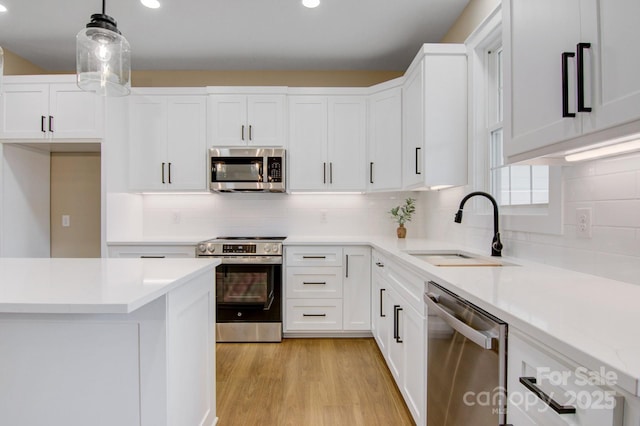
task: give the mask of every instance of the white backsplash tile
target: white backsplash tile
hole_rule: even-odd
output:
[[[504,245],[503,254],[532,260],[560,267],[633,283],[640,284],[640,153],[588,162],[565,167],[563,171],[564,198],[562,207],[564,223],[562,235],[543,234],[535,231],[527,232],[502,231],[502,240]],[[434,236],[471,247],[485,253],[491,240],[492,224],[477,220],[464,222],[456,228],[451,226],[448,212],[455,211],[461,198],[473,189],[469,186],[427,194],[425,204],[428,212],[425,232],[427,236]],[[576,234],[576,208],[592,208],[592,223],[591,238],[578,238]]]

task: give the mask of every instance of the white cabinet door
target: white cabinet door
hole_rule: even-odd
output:
[[[103,99],[93,93],[83,91],[73,83],[57,83],[53,84],[6,84],[0,99],[0,139],[96,139],[103,137]]]
[[[404,188],[410,188],[418,186],[422,181],[422,177],[421,173],[424,138],[424,122],[423,118],[424,112],[423,100],[424,92],[424,64],[422,61],[406,78],[402,94],[403,133],[402,140],[402,184]]]
[[[404,365],[408,367],[404,369],[404,375],[402,387],[405,400],[409,409],[412,413],[417,425],[424,425],[426,422],[426,370],[425,366],[426,362],[426,338],[425,336],[426,324],[424,317],[417,312],[410,306],[404,305],[400,316],[401,330],[401,337],[404,347]]]
[[[221,95],[215,94],[208,97],[209,121],[209,145],[214,146],[283,146],[285,141],[284,128],[284,95]]]
[[[284,95],[253,95],[248,97],[247,104],[247,122],[248,128],[247,132],[248,144],[255,146],[281,146],[285,145],[284,123],[285,111],[284,102],[285,98]]]
[[[371,255],[369,247],[345,247],[343,267],[344,272],[343,279],[343,330],[371,330]]]
[[[358,97],[330,97],[328,101],[329,114],[328,127],[328,157],[329,161],[328,180],[328,189],[339,191],[364,191],[366,174],[365,161],[366,140],[365,136],[366,128],[366,104],[364,98]]]
[[[80,90],[75,83],[66,84],[51,84],[49,95],[49,115],[51,116],[49,130],[51,138],[59,139],[84,138],[90,139],[101,138],[103,134],[103,106],[104,98],[93,93]]]
[[[327,184],[327,135],[328,131],[327,126],[328,121],[327,114],[327,97],[296,97],[290,97],[289,109],[290,113],[289,154],[290,190],[294,191],[301,190],[320,190],[325,188]]]
[[[183,190],[202,191],[206,189],[206,102],[202,96],[131,96],[130,102],[129,145],[129,172],[130,186],[132,190],[148,191]]]
[[[48,108],[49,88],[49,84],[4,84],[3,92],[0,98],[2,109],[0,113],[0,138],[5,139],[43,139],[47,137],[48,131],[48,121],[49,113]]]
[[[402,185],[402,91],[399,87],[386,90],[371,96],[369,100],[369,188],[374,191],[383,190],[399,190]]]
[[[637,21],[640,14],[640,2],[633,0],[599,1],[590,0],[583,0],[581,14],[583,18],[582,42],[591,42],[591,49],[586,51],[593,56],[586,55],[587,67],[594,75],[592,86],[595,97],[593,104],[594,113],[584,115],[583,120],[584,131],[589,132],[640,119],[640,55],[637,54],[640,31]]]
[[[207,187],[206,170],[207,163],[206,138],[206,103],[203,96],[177,96],[168,98],[167,137],[167,179],[169,190],[200,190],[205,191]]]
[[[214,146],[242,146],[246,145],[248,140],[247,115],[247,97],[243,95],[208,95],[208,102],[209,128],[209,145]]]
[[[576,45],[580,40],[581,27],[580,22],[580,0],[570,0],[559,2],[554,0],[528,1],[511,0],[505,3],[505,18],[503,35],[505,58],[505,128],[506,134],[505,157],[531,150],[579,135],[582,127],[580,119],[576,117],[563,117],[563,91],[562,52],[575,52]],[[575,57],[567,58],[567,67],[569,112],[576,113],[575,92]]]
[[[166,123],[167,119],[167,107],[166,98],[161,96],[131,96],[129,106],[129,172],[130,190],[161,190],[166,187],[167,177],[166,169],[167,145]]]

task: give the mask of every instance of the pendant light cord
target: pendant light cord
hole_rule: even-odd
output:
[[[102,0],[102,14],[105,15],[106,15],[106,0]]]

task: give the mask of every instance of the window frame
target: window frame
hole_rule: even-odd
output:
[[[474,189],[491,193],[489,138],[489,104],[488,97],[489,77],[486,71],[488,65],[487,50],[502,44],[502,26],[501,5],[498,5],[494,10],[472,34],[465,41],[468,54],[470,98],[469,107],[470,124],[469,161],[469,174],[472,178],[471,184]],[[527,232],[558,235],[563,234],[562,199],[562,167],[549,165],[549,204],[536,204],[513,206],[501,206],[501,227],[504,231]],[[487,221],[486,217],[493,214],[487,203],[481,203],[477,198],[469,215],[469,225],[482,227]],[[509,111],[503,110],[503,123],[510,119]],[[508,65],[503,62],[503,75],[509,72]],[[503,96],[507,95],[508,89],[503,87]]]

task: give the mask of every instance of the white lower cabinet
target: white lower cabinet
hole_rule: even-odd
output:
[[[613,388],[616,381],[606,377],[596,379],[595,373],[575,363],[538,342],[511,328],[509,336],[507,383],[508,397],[508,423],[519,426],[539,425],[543,426],[564,425],[589,426],[608,426],[639,425],[638,418],[633,421],[630,417],[624,420],[625,410],[625,397]]]
[[[421,301],[424,283],[424,279],[407,272],[399,272],[403,270],[375,251],[372,256],[372,280],[373,284],[372,303],[372,330],[377,343],[412,415],[417,425],[426,425],[426,320],[424,306]]]
[[[284,316],[285,332],[327,332],[331,333],[354,332],[367,332],[371,329],[370,318],[370,247],[350,246],[346,247],[330,246],[286,246],[285,251],[286,266],[285,281],[285,309]]]
[[[108,257],[113,258],[191,258],[195,257],[196,248],[195,245],[141,245],[119,244],[109,244],[108,249]]]

